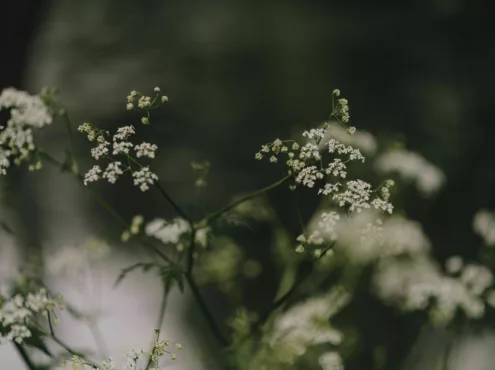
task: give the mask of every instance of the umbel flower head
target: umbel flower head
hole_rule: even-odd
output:
[[[54,313],[55,308],[63,309],[65,306],[60,295],[56,299],[50,298],[45,289],[41,289],[38,293],[29,293],[25,295],[18,294],[10,299],[3,302],[0,299],[0,345],[5,339],[12,340],[19,344],[23,343],[24,339],[28,338],[32,336],[30,320],[34,320],[35,315],[40,313],[44,316],[48,316],[48,313]],[[3,338],[2,333],[6,333]]]
[[[96,144],[91,150],[91,156],[98,161],[102,160],[106,163],[106,167],[100,167],[100,165],[94,165],[84,176],[84,185],[103,179],[114,185],[120,177],[126,172],[130,172],[134,185],[139,187],[142,192],[147,191],[158,180],[158,176],[150,170],[149,166],[143,164],[139,161],[146,158],[154,159],[158,148],[157,145],[146,142],[136,144],[130,141],[131,137],[136,134],[136,128],[131,125],[119,127],[112,136],[109,131],[99,129],[90,123],[84,123],[77,128],[79,132],[86,134],[88,140]],[[127,109],[130,110],[138,109],[143,111],[146,115],[141,118],[141,123],[147,126],[150,122],[150,110],[158,107],[167,101],[167,99],[159,98],[160,89],[155,87],[155,97],[146,96],[136,91],[131,91],[127,98]]]
[[[34,137],[34,132],[52,123],[52,116],[49,109],[45,104],[40,96],[36,95],[31,95],[26,92],[18,90],[14,88],[6,88],[0,94],[0,111],[8,111],[10,116],[5,126],[0,126],[0,175],[6,175],[6,169],[10,167],[11,163],[18,165],[24,162],[30,163],[29,170],[41,169],[41,162],[35,151],[36,149]]]

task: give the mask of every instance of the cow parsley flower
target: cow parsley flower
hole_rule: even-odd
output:
[[[144,142],[140,144],[135,146],[134,149],[136,151],[136,155],[138,158],[142,157],[155,158],[155,152],[157,149],[157,145]]]
[[[121,168],[122,164],[121,162],[117,161],[109,163],[107,167],[103,173],[102,178],[106,178],[112,184],[114,184],[117,180],[119,176],[123,174],[123,172]]]
[[[176,218],[170,222],[163,219],[158,218],[146,224],[145,229],[146,235],[154,237],[160,240],[165,244],[177,244],[180,240],[181,236],[190,231],[190,227],[189,223],[185,220],[181,218]]]
[[[417,153],[401,149],[394,149],[383,154],[376,160],[375,164],[377,169],[384,173],[398,173],[403,180],[415,183],[418,190],[426,196],[429,196],[435,193],[441,188],[445,181],[445,177],[442,171]]]
[[[323,296],[311,298],[297,304],[276,318],[269,336],[269,342],[274,352],[289,345],[291,349],[286,355],[284,359],[286,363],[293,363],[297,357],[303,355],[310,346],[327,343],[334,345],[339,345],[343,339],[343,334],[330,325],[329,319],[341,310],[349,301],[349,296],[342,287],[337,287],[332,289],[329,293]]]
[[[301,183],[305,186],[309,187],[310,188],[314,187],[316,179],[321,179],[324,177],[322,173],[318,170],[316,166],[311,166],[309,167],[303,168],[298,174],[296,178],[296,182]]]
[[[326,144],[328,147],[329,153],[332,153],[342,155],[347,155],[349,161],[356,160],[364,162],[366,158],[361,154],[360,150],[351,146],[347,146],[332,138]]]
[[[109,151],[108,149],[108,145],[110,145],[110,143],[106,141],[104,141],[96,146],[96,147],[91,149],[91,153],[92,157],[98,160],[102,157],[106,156],[107,155]]]
[[[145,191],[149,190],[149,185],[153,185],[158,179],[158,176],[154,173],[150,171],[149,167],[143,167],[141,170],[133,172],[132,176],[134,179],[134,185],[140,187],[141,191]]]
[[[31,337],[32,333],[28,325],[28,319],[34,319],[35,314],[40,313],[46,315],[47,312],[51,312],[57,308],[63,309],[64,305],[60,297],[56,300],[49,297],[45,289],[41,289],[38,293],[28,293],[26,297],[19,294],[0,304],[0,332],[6,333],[5,338],[12,340],[20,344],[27,338]]]
[[[101,168],[97,165],[95,165],[85,174],[83,182],[84,182],[84,185],[86,185],[91,182],[96,182],[100,177],[100,173],[102,172]]]
[[[128,154],[129,152],[134,146],[132,143],[126,141],[123,141],[119,142],[114,142],[113,145],[113,150],[112,154],[115,155],[124,154]]]
[[[321,355],[319,359],[319,363],[322,369],[325,370],[344,370],[342,359],[339,353],[334,351],[330,351],[332,352],[327,352]]]
[[[333,195],[333,199],[337,201],[340,207],[347,206],[350,212],[357,211],[358,213],[362,211],[361,209],[370,208],[370,204],[368,202],[370,198],[371,192],[371,185],[365,181],[359,180],[351,180],[346,183],[346,190],[342,192]]]
[[[31,162],[34,158],[35,162],[39,162],[34,153],[36,147],[34,141],[34,132],[52,123],[52,117],[50,111],[39,95],[31,95],[26,92],[17,90],[13,88],[5,88],[0,94],[0,111],[7,110],[10,116],[5,126],[0,128],[0,174],[5,175],[8,167],[13,163],[18,166],[23,162]],[[41,167],[33,165],[30,169],[36,169]]]
[[[113,137],[113,141],[126,141],[131,135],[135,134],[135,128],[132,125],[128,126],[119,127],[116,133]]]
[[[488,246],[495,246],[495,213],[492,213],[485,210],[481,210],[476,213],[473,222],[473,228],[475,232],[483,238],[484,243]]]

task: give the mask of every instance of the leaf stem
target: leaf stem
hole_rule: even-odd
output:
[[[232,202],[228,205],[217,211],[207,216],[202,220],[199,223],[200,226],[205,226],[225,213],[239,205],[266,192],[279,186],[283,184],[289,180],[293,175],[287,175],[278,181],[263,188],[253,192],[237,200]]]

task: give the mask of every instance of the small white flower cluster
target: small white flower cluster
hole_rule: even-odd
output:
[[[337,225],[340,219],[339,213],[333,212],[324,212],[320,215],[320,219],[317,223],[317,227],[309,227],[310,232],[308,236],[302,234],[297,237],[297,241],[300,243],[295,250],[298,253],[302,253],[306,251],[306,249],[313,249],[313,253],[316,258],[318,258],[322,255],[325,242],[329,244],[334,242],[338,239],[337,229]],[[326,253],[332,254],[334,252],[330,250]]]
[[[334,351],[330,351],[325,353],[321,355],[319,359],[319,363],[322,369],[325,370],[344,370],[344,367],[342,359],[339,353]]]
[[[350,297],[346,291],[341,287],[335,287],[327,294],[323,296],[310,298],[302,302],[297,304],[278,316],[275,320],[269,337],[269,341],[274,352],[283,351],[284,355],[284,361],[291,364],[296,360],[298,356],[302,356],[310,346],[328,343],[334,345],[339,345],[343,339],[343,334],[330,325],[330,318],[339,312],[349,301]]]
[[[147,191],[158,180],[158,176],[150,170],[149,166],[144,166],[133,157],[133,152],[137,158],[145,158],[154,159],[158,148],[155,144],[144,142],[140,144],[135,144],[129,141],[130,137],[136,133],[134,125],[119,127],[112,137],[109,131],[101,130],[88,123],[84,123],[78,127],[78,131],[86,134],[89,141],[96,141],[96,146],[91,149],[91,154],[94,159],[99,160],[103,158],[109,161],[104,171],[98,165],[94,165],[84,176],[84,184],[95,182],[102,178],[107,180],[113,185],[121,175],[128,171],[132,173],[132,176],[134,185],[139,187],[142,192]],[[146,110],[148,117],[143,117],[142,124],[149,124],[149,114],[148,109],[154,108],[155,100],[151,101],[151,99],[136,92],[132,92],[127,98],[132,109],[134,106],[134,100],[141,96],[138,101],[138,107]],[[116,160],[113,156],[120,156],[124,157],[124,161]],[[158,94],[159,90],[154,89]]]
[[[145,360],[149,357],[152,363],[150,370],[162,370],[162,368],[159,364],[160,359],[167,355],[170,359],[175,360],[177,357],[176,353],[168,350],[171,345],[174,345],[176,350],[181,350],[182,346],[180,343],[157,339],[154,345],[152,352],[148,353],[143,350],[139,350],[131,349],[124,353],[125,361],[121,365],[120,370],[137,370],[140,361]],[[69,366],[73,369],[82,370],[117,370],[117,366],[114,360],[111,358],[101,361],[96,368],[77,355],[74,355],[71,359],[62,361],[62,366]],[[155,333],[159,334],[159,330],[155,330]]]
[[[335,123],[329,123],[325,136],[322,140],[320,144],[320,149],[323,149],[326,143],[332,138],[336,139],[339,143],[356,148],[370,156],[372,156],[376,153],[377,149],[377,142],[374,136],[368,132],[354,129],[355,130],[353,134],[349,134],[349,130],[344,129],[343,125]]]
[[[384,173],[398,173],[401,178],[405,181],[414,182],[419,191],[427,197],[435,193],[441,188],[445,181],[445,177],[442,171],[417,153],[408,151],[403,149],[395,149],[390,151],[386,152],[376,159],[375,165],[378,170]]]
[[[149,236],[153,237],[159,240],[165,244],[176,244],[178,245],[182,236],[183,235],[190,232],[190,227],[189,223],[185,220],[181,218],[176,218],[169,222],[163,219],[157,218],[146,224],[145,229],[145,234]],[[182,244],[182,247],[177,246],[183,249],[184,247]]]
[[[19,294],[8,300],[4,301],[0,298],[0,345],[4,340],[1,335],[2,332],[6,334],[5,338],[16,342],[20,344],[27,338],[32,336],[28,321],[30,319],[34,320],[34,317],[38,312],[46,316],[56,308],[64,308],[61,295],[57,297],[57,300],[50,298],[47,294],[46,290],[41,289],[37,294],[29,293],[25,297]]]
[[[168,97],[164,95],[160,95],[161,90],[159,87],[155,87],[154,90],[155,96],[152,98],[151,96],[147,96],[135,90],[131,91],[127,97],[127,103],[126,107],[128,111],[137,108],[142,110],[147,114],[141,118],[141,124],[149,124],[150,112],[151,109],[154,109],[168,102]]]
[[[493,276],[489,269],[483,266],[475,264],[468,264],[464,266],[462,259],[454,257],[447,261],[446,266],[449,275],[443,274],[433,262],[424,256],[419,256],[410,260],[383,260],[379,265],[374,280],[378,295],[387,302],[393,303],[398,301],[402,303],[402,308],[407,311],[422,310],[428,310],[432,321],[438,324],[445,325],[452,321],[458,312],[463,312],[468,319],[479,319],[485,314],[485,301],[492,305],[495,291],[487,289],[493,285]]]
[[[485,210],[481,210],[476,213],[473,222],[473,227],[474,231],[482,237],[485,244],[492,247],[495,246],[495,213],[492,213]]]
[[[326,212],[314,217],[310,222],[307,229],[310,235],[319,235],[322,239],[316,248],[321,248],[321,244],[328,244],[338,241],[339,253],[344,255],[355,265],[367,264],[388,258],[428,253],[430,246],[430,242],[423,232],[420,224],[398,216],[393,216],[382,221],[374,210],[367,210],[351,217],[342,217],[334,211]],[[302,248],[307,247],[306,243]]]
[[[19,165],[23,162],[31,162],[29,169],[33,170],[42,168],[41,161],[35,155],[34,130],[42,128],[52,123],[52,117],[48,108],[43,101],[38,95],[31,95],[26,92],[11,88],[5,88],[0,94],[0,111],[7,110],[10,112],[10,117],[7,122],[5,127],[0,126],[0,175],[6,175],[6,169],[10,167],[12,160],[15,165]]]
[[[356,160],[360,161],[364,163],[365,157],[361,154],[360,150],[351,146],[347,146],[334,139],[330,139],[326,144],[328,147],[329,153],[349,156],[346,162]]]
[[[326,121],[321,128],[314,128],[301,134],[308,141],[301,145],[293,140],[283,140],[278,139],[262,146],[261,150],[254,157],[260,160],[266,155],[270,154],[270,162],[277,163],[281,154],[285,155],[289,174],[294,176],[295,184],[290,186],[293,190],[297,184],[310,188],[314,188],[318,182],[326,177],[332,177],[338,179],[346,179],[348,174],[347,163],[354,161],[364,162],[365,158],[359,149],[343,143],[332,137],[327,137],[330,125]],[[371,184],[359,179],[343,183],[336,181],[326,182],[317,192],[326,196],[330,195],[335,202],[341,207],[345,207],[348,212],[360,212],[366,208],[372,208],[389,214],[393,213],[393,205],[389,202],[390,194],[389,190],[393,183],[388,181],[385,186],[381,186],[379,194],[371,188]],[[332,113],[333,117],[340,118],[341,123],[348,121],[348,104],[346,99],[338,99],[336,107]],[[352,127],[347,130],[347,136],[355,135],[356,129]],[[327,155],[322,154],[320,150],[326,147],[328,151]],[[340,92],[336,90],[332,96],[339,96]],[[378,194],[372,198],[373,193]],[[325,157],[329,157],[328,163]],[[373,145],[373,150],[377,143]]]

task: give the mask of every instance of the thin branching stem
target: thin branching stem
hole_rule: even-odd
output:
[[[38,368],[34,363],[25,349],[22,345],[14,341],[13,340],[14,347],[19,354],[21,358],[29,370],[37,370]]]
[[[155,330],[159,332],[161,328],[163,325],[168,299],[169,291],[166,290],[164,285],[164,287],[163,292],[156,324]],[[152,358],[153,351],[155,347],[156,340],[153,344],[149,359],[147,365],[145,369],[148,370],[152,364],[153,362]]]
[[[201,221],[200,221],[199,225],[204,226],[208,225],[210,223],[227,212],[239,205],[249,200],[265,193],[283,184],[293,177],[291,175],[287,175],[278,181],[263,188],[253,192],[237,200],[232,202],[228,205],[217,211],[207,216]]]
[[[288,291],[275,301],[272,304],[268,310],[260,316],[258,320],[253,324],[252,329],[252,333],[256,333],[262,326],[266,322],[273,312],[279,308],[289,300],[306,280],[311,276],[313,269],[306,269],[301,275],[298,280],[294,282],[294,283]],[[328,253],[334,246],[336,242],[333,242],[326,247],[322,252],[321,255],[314,260],[313,263],[314,264]]]
[[[99,203],[112,217],[124,227],[126,228],[129,226],[128,223],[122,215],[117,211],[96,192],[90,188],[84,186],[83,181],[82,175],[72,172],[70,173],[76,177],[80,185],[87,189],[93,199]],[[142,245],[151,251],[170,264],[176,264],[171,259],[150,242],[146,240],[141,240]],[[63,170],[64,164],[46,152],[39,149],[39,154],[49,163]]]
[[[208,308],[208,307],[202,296],[196,283],[190,275],[186,274],[186,279],[193,295],[196,300],[198,304],[198,307],[202,313],[206,320],[213,334],[221,345],[225,347],[230,343],[228,341],[221,332]]]

